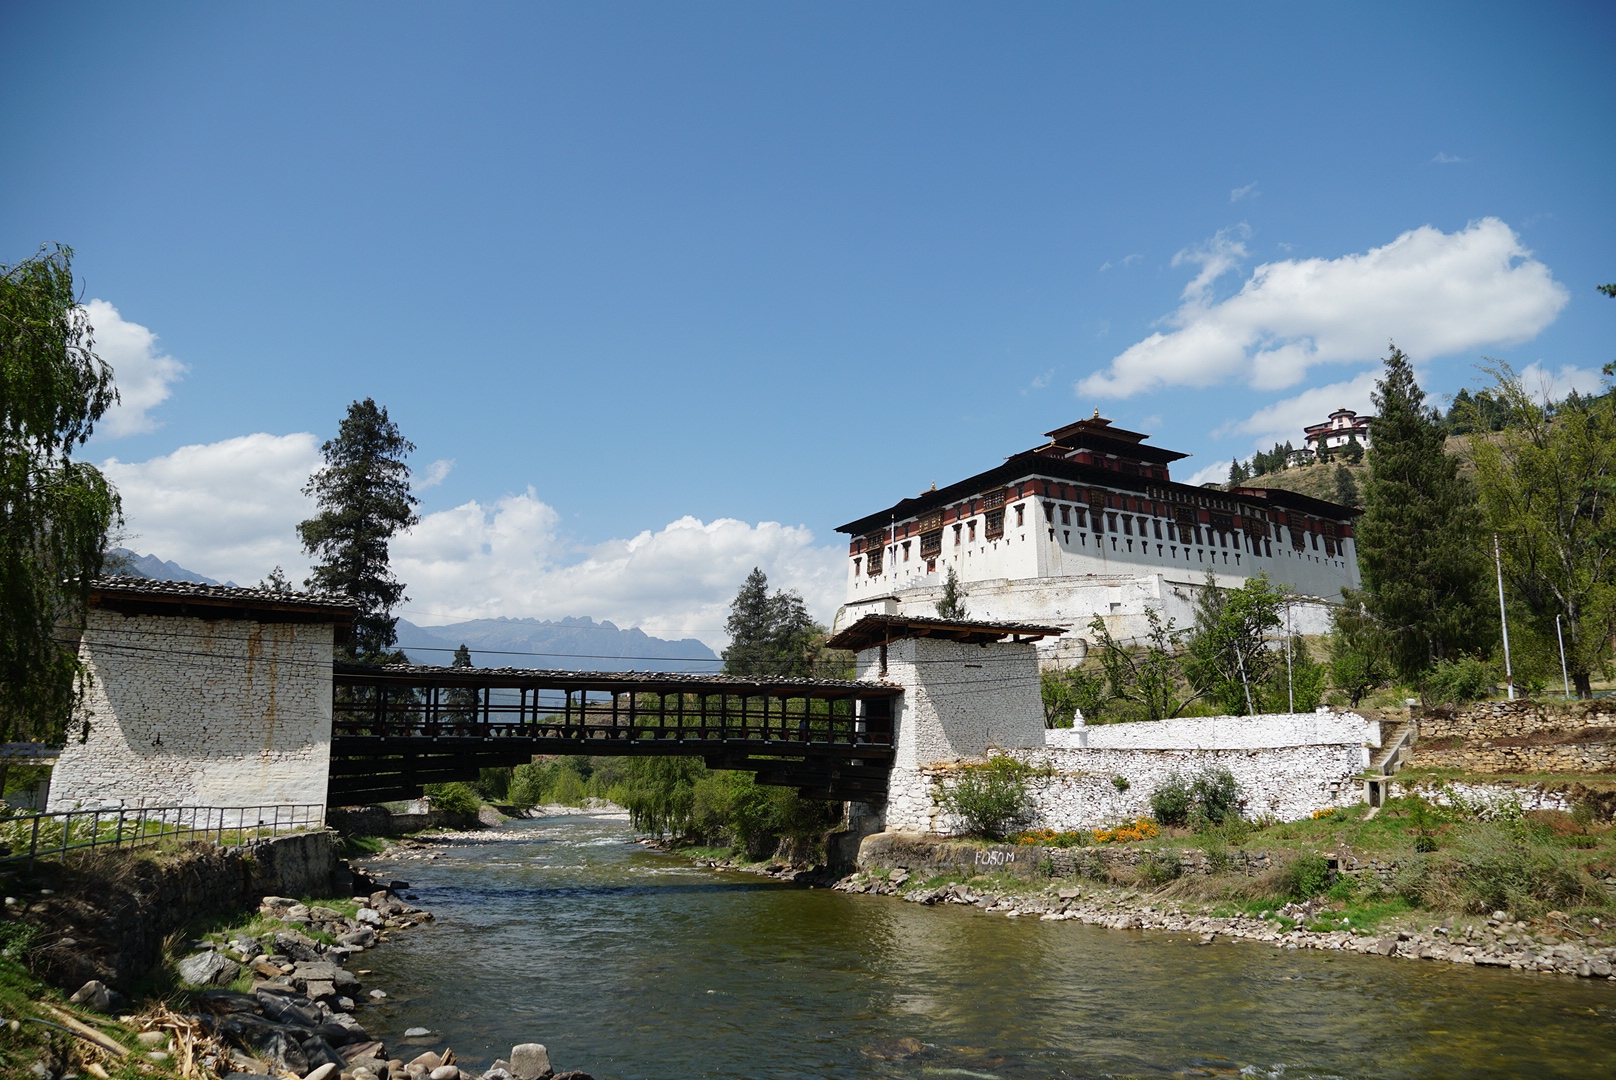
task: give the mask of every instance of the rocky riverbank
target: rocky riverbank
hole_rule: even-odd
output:
[[[1576,929],[1555,913],[1532,923],[1511,919],[1507,912],[1494,912],[1489,918],[1464,921],[1450,916],[1439,925],[1374,932],[1348,926],[1326,931],[1304,928],[1326,913],[1322,901],[1287,904],[1257,915],[1215,916],[1147,893],[1097,884],[1052,884],[1042,889],[1022,891],[954,883],[927,888],[903,867],[858,871],[831,886],[842,892],[895,896],[920,905],[963,904],[1008,917],[1036,917],[1044,921],[1076,921],[1118,929],[1153,930],[1195,935],[1198,944],[1210,944],[1220,938],[1260,942],[1282,948],[1345,951],[1399,958],[1616,980],[1616,949]]]
[[[481,1071],[457,1061],[452,1048],[420,1049],[436,1041],[430,1028],[410,1028],[392,1049],[363,1026],[364,1005],[387,1000],[388,990],[363,986],[369,970],[348,967],[355,956],[385,943],[389,936],[433,922],[432,913],[408,903],[407,883],[399,881],[354,901],[360,905],[351,917],[332,907],[302,904],[288,898],[264,897],[259,915],[285,928],[256,936],[237,933],[178,962],[181,978],[195,985],[233,982],[244,970],[253,976],[249,990],[209,989],[195,999],[194,1031],[208,1044],[199,1052],[192,1045],[181,1048],[185,1058],[228,1080],[270,1080],[292,1076],[308,1080],[592,1080],[580,1070],[555,1074],[542,1043],[514,1045],[509,1056]]]

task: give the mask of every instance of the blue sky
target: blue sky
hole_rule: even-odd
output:
[[[350,399],[375,395],[416,443],[425,523],[399,552],[418,621],[489,614],[590,615],[713,640],[726,603],[754,561],[830,616],[842,588],[836,524],[983,468],[1094,408],[1193,455],[1179,477],[1250,452],[1336,403],[1360,405],[1388,337],[1411,349],[1433,394],[1470,384],[1483,353],[1581,385],[1616,353],[1616,305],[1593,291],[1615,277],[1616,10],[1609,5],[670,5],[36,5],[0,4],[0,62],[10,76],[0,115],[0,262],[16,262],[49,240],[74,245],[78,272],[128,404],[87,450],[123,487],[135,546],[217,576],[253,580],[277,562],[302,570],[291,527],[306,511],[295,489]]]

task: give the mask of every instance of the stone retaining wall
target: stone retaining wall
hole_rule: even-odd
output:
[[[1437,710],[1418,719],[1419,737],[1411,749],[1407,764],[1414,768],[1441,768],[1483,773],[1591,773],[1616,772],[1616,705],[1605,699],[1586,702],[1480,702],[1459,711]]]
[[[1477,740],[1518,737],[1546,731],[1558,732],[1590,728],[1616,729],[1616,699],[1598,699],[1587,702],[1551,702],[1526,700],[1476,703],[1458,711],[1434,710],[1418,719],[1421,740],[1458,738]]]
[[[42,946],[35,954],[37,972],[55,985],[72,991],[93,978],[124,992],[145,976],[160,959],[164,938],[200,919],[256,909],[262,895],[321,896],[352,887],[351,873],[337,860],[333,832],[320,831],[282,836],[231,849],[196,843],[176,852],[158,853],[144,849],[79,854],[60,865],[40,864],[41,877],[50,881],[55,894],[32,905],[22,916],[40,927]]]

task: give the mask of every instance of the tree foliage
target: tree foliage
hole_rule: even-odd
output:
[[[939,781],[935,791],[936,802],[943,809],[961,818],[970,834],[998,841],[1033,820],[1034,810],[1029,783],[1038,771],[1008,756],[998,755],[981,764],[963,766],[947,781]]]
[[[1611,504],[1616,495],[1616,396],[1572,397],[1556,408],[1533,395],[1509,365],[1497,361],[1490,370],[1497,382],[1492,396],[1503,403],[1512,421],[1496,433],[1472,435],[1470,441],[1487,528],[1498,536],[1507,592],[1522,610],[1511,626],[1518,653],[1538,653],[1540,667],[1557,667],[1557,618],[1564,641],[1566,667],[1580,697],[1591,697],[1591,673],[1608,665],[1610,643],[1616,631],[1616,520]]]
[[[316,498],[320,513],[297,526],[305,552],[316,558],[308,584],[322,591],[347,594],[360,609],[346,654],[362,662],[385,662],[396,658],[396,617],[390,612],[404,597],[405,585],[394,577],[389,564],[389,542],[394,535],[418,522],[405,456],[415,449],[381,407],[369,398],[351,404],[335,438],[322,444],[325,465],[314,473],[303,492]]]
[[[1198,694],[1186,692],[1178,654],[1182,635],[1170,618],[1163,622],[1157,610],[1146,608],[1145,615],[1149,628],[1144,641],[1131,647],[1125,646],[1114,638],[1099,615],[1092,619],[1088,630],[1093,634],[1097,663],[1104,677],[1105,696],[1101,707],[1121,703],[1127,707],[1127,719],[1155,721],[1177,716]]]
[[[947,573],[942,596],[936,605],[938,616],[943,619],[964,620],[969,617],[964,601],[967,594],[960,584],[955,568],[950,566]]]
[[[811,618],[801,596],[793,591],[778,590],[770,594],[766,575],[758,568],[753,568],[732,603],[725,628],[732,641],[723,654],[725,674],[764,677],[811,677],[820,666],[824,629]]]
[[[1265,574],[1254,575],[1236,590],[1220,587],[1210,570],[1197,598],[1196,621],[1189,638],[1186,673],[1193,688],[1232,716],[1260,712],[1264,706],[1263,692],[1277,673],[1284,678],[1284,656],[1271,647],[1267,634],[1283,625],[1281,610],[1286,594],[1273,586]]]
[[[1104,675],[1080,666],[1067,669],[1044,669],[1040,674],[1041,692],[1046,728],[1068,728],[1073,726],[1079,713],[1089,722],[1097,721],[1107,695]]]
[[[73,637],[81,628],[91,580],[101,572],[110,530],[122,520],[116,491],[93,466],[72,460],[72,453],[88,439],[101,416],[118,399],[111,368],[95,354],[91,325],[75,297],[70,248],[58,247],[13,266],[0,266],[0,740],[62,740],[82,681]]]
[[[1435,411],[1427,408],[1408,357],[1393,345],[1373,398],[1378,411],[1364,494],[1365,512],[1357,524],[1359,561],[1364,583],[1361,596],[1347,595],[1348,603],[1361,602],[1380,624],[1381,635],[1396,673],[1410,679],[1441,658],[1488,649],[1496,629],[1487,615],[1486,560],[1483,552],[1480,514],[1473,486],[1458,474],[1458,461],[1444,450],[1444,428]]]

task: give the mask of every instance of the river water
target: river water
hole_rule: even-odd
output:
[[[1231,1075],[1302,1077],[1587,1077],[1616,1075],[1616,983],[1228,942],[1199,946],[1192,935],[1103,929],[1078,923],[1012,919],[960,905],[925,906],[697,868],[634,843],[627,821],[600,815],[508,823],[475,843],[449,841],[434,862],[374,862],[376,871],[405,879],[437,921],[352,960],[392,996],[360,1017],[394,1051],[453,1047],[462,1063],[484,1068],[517,1042],[544,1042],[557,1069],[584,1069],[601,1080],[731,1077],[1027,1078]],[[409,1043],[401,1035],[418,1024],[437,1036]]]

